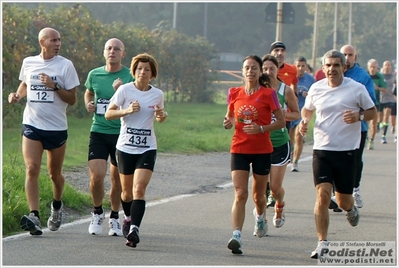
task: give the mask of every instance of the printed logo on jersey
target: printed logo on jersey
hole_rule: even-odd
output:
[[[251,105],[242,105],[238,110],[238,122],[241,122],[245,124],[249,124],[253,122],[258,120],[258,113],[255,107]]]

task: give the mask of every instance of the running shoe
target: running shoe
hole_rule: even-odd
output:
[[[373,150],[374,148],[374,144],[373,140],[369,140],[368,143],[367,149],[369,150]]]
[[[395,136],[394,141],[395,144],[397,141],[397,136]]]
[[[355,205],[351,210],[346,212],[346,215],[347,219],[351,226],[357,226],[359,221],[360,215],[357,207]]]
[[[42,235],[42,231],[39,218],[33,213],[28,214],[30,215],[25,215],[21,218],[20,223],[21,228],[26,231],[29,231],[31,235]]]
[[[353,193],[353,195],[352,193],[354,199],[355,205],[356,206],[359,208],[362,208],[364,203],[362,197],[360,193],[360,189],[358,188],[354,188]]]
[[[128,219],[125,218],[123,222],[123,228],[122,226],[123,235],[126,239],[127,238],[127,234],[128,236],[130,230],[131,220],[130,218]]]
[[[111,236],[121,236],[122,234],[122,230],[120,224],[119,219],[111,218],[109,220],[109,231],[108,235]]]
[[[329,209],[331,209],[335,212],[341,212],[343,211],[338,205],[336,201],[336,197],[334,196],[332,196],[330,202]]]
[[[54,208],[52,203],[51,206],[51,214],[47,222],[47,227],[52,231],[56,231],[60,228],[62,221],[63,204],[61,200],[61,205],[60,209],[56,210]]]
[[[385,136],[382,136],[381,140],[381,144],[387,144],[387,141]]]
[[[275,203],[275,199],[272,197],[270,189],[269,190],[268,189],[266,193],[267,199],[267,207],[274,207]]]
[[[104,212],[101,214],[96,214],[92,212],[92,217],[90,225],[89,224],[88,232],[93,235],[97,235],[101,233],[102,231],[102,222],[105,218]]]
[[[242,244],[241,239],[239,235],[233,235],[231,239],[229,241],[227,247],[231,250],[233,254],[242,254]]]
[[[314,259],[318,259],[322,252],[328,252],[328,242],[323,240],[322,241],[318,241],[318,244],[315,250],[311,252],[311,256],[310,257]]]
[[[299,171],[298,167],[298,163],[293,162],[292,164],[291,171],[292,172],[298,172]]]
[[[132,225],[130,229],[130,231],[126,238],[127,238],[126,245],[127,246],[135,248],[140,241],[139,236],[139,230],[137,226],[133,225]]]
[[[279,228],[283,226],[285,222],[285,215],[283,211],[283,209],[285,204],[283,201],[282,205],[279,205],[279,207],[276,203],[275,208],[275,213],[273,219],[273,225],[277,228]]]
[[[263,218],[262,220],[258,221],[257,218],[256,208],[254,208],[253,213],[253,214],[255,218],[254,235],[258,236],[260,238],[267,236],[268,227],[267,225],[267,221]]]

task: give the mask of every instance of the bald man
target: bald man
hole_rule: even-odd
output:
[[[16,103],[26,96],[27,100],[23,115],[22,144],[22,151],[26,169],[25,191],[30,213],[22,217],[20,223],[21,228],[33,235],[41,235],[42,233],[39,211],[40,203],[38,178],[40,173],[43,152],[47,150],[47,162],[48,172],[53,184],[53,200],[51,204],[51,214],[47,222],[48,229],[55,232],[60,228],[62,220],[62,198],[65,180],[62,174],[62,168],[66,150],[67,132],[67,124],[66,109],[68,105],[73,105],[76,101],[76,89],[79,84],[78,75],[71,61],[59,55],[61,44],[60,32],[52,28],[44,28],[39,32],[38,37],[41,50],[40,55],[30,56],[23,60],[19,78],[21,82],[16,92],[10,93],[8,100],[12,103]]]
[[[94,69],[89,72],[86,82],[85,81],[86,91],[84,97],[86,108],[89,113],[93,113],[93,119],[90,131],[90,136],[88,156],[88,163],[90,175],[90,180],[89,187],[93,202],[93,206],[92,219],[87,232],[93,235],[99,235],[102,231],[102,223],[105,218],[105,213],[102,206],[104,195],[104,181],[106,174],[108,157],[110,161],[109,169],[110,173],[111,187],[110,192],[111,210],[108,223],[110,236],[122,236],[122,231],[119,219],[119,211],[121,203],[121,185],[115,156],[116,144],[119,136],[120,128],[120,120],[106,120],[104,116],[110,100],[114,93],[120,85],[134,81],[129,69],[122,64],[122,60],[126,54],[125,48],[123,42],[115,37],[107,41],[104,46],[103,55],[105,59],[105,65]],[[130,228],[130,224],[126,228]]]

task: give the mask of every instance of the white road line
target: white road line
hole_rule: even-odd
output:
[[[148,202],[147,207],[150,207],[182,199],[194,196],[197,194],[182,194],[184,195],[180,195],[167,198]],[[79,220],[74,221],[70,223],[62,224],[61,228],[69,228],[80,224],[87,223],[91,221],[91,217],[87,217]],[[32,236],[27,232],[19,234],[18,234],[6,237],[1,240],[5,242],[17,239],[23,237],[25,237]],[[217,188],[226,189],[233,186],[233,185],[234,184],[231,182],[217,186]],[[311,160],[313,156],[309,156],[299,160],[299,163]],[[52,232],[47,228],[43,228],[42,230],[44,234],[45,233]],[[123,211],[122,209],[119,213],[123,216]],[[287,165],[290,166],[291,164]]]

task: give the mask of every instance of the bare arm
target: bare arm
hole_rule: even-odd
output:
[[[17,91],[9,94],[8,99],[9,103],[15,103],[19,102],[21,98],[25,97],[27,94],[27,87],[26,83],[22,81],[19,85]]]
[[[307,133],[308,129],[308,125],[311,120],[313,116],[314,110],[309,110],[305,108],[302,108],[301,113],[301,115],[302,119],[299,125],[299,133],[303,136],[305,136]]]
[[[84,98],[85,106],[88,112],[94,112],[96,107],[94,103],[94,93],[89,90],[90,89],[86,89],[84,96]]]
[[[234,112],[232,111],[227,110],[226,114],[224,118],[223,125],[225,129],[231,129],[233,127],[234,117]]]
[[[283,112],[281,108],[278,109],[273,111],[275,118],[276,119],[272,124],[264,126],[263,125],[264,131],[270,131],[268,132],[275,130],[280,129],[285,127],[285,120]]]
[[[75,104],[77,98],[76,93],[76,87],[73,88],[68,90],[65,88],[61,88],[55,91],[59,96],[61,100],[71,105]],[[56,85],[56,81],[55,83],[51,78],[51,77],[44,73],[39,73],[40,77],[40,81],[46,86],[49,88],[54,89]]]
[[[375,106],[371,108],[366,110],[363,112],[364,116],[364,121],[368,121],[371,120],[375,118],[377,114],[377,110]]]
[[[295,94],[293,89],[287,86],[286,85],[285,94],[285,99],[290,112],[288,112],[284,111],[284,115],[286,119],[291,120],[289,121],[298,120],[300,117],[300,113],[297,98]]]
[[[119,110],[117,105],[115,105],[112,101],[109,105],[107,110],[105,114],[105,118],[108,120],[112,120],[117,119],[126,115],[141,111],[140,110],[140,105],[138,101],[137,100],[130,104],[128,108],[121,110]]]
[[[161,108],[157,105],[155,108],[154,113],[155,119],[156,117],[157,122],[161,123],[166,119],[168,115],[164,108]]]

